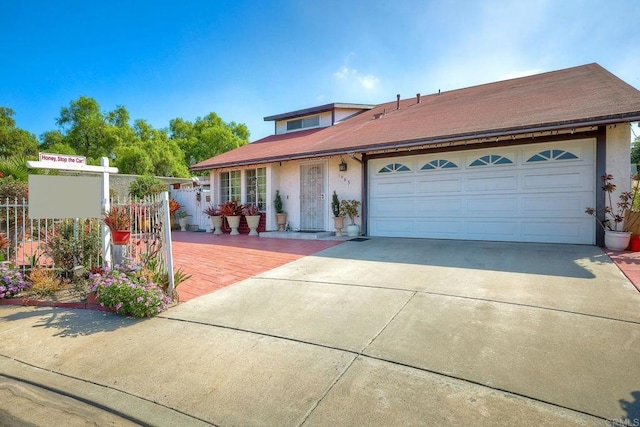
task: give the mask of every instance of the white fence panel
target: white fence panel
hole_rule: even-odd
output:
[[[195,188],[177,189],[171,189],[171,197],[181,204],[183,206],[182,210],[184,210],[188,213],[189,217],[187,217],[189,226],[188,229],[211,230],[211,223],[209,217],[202,212],[210,203],[210,191],[201,189],[199,186]]]

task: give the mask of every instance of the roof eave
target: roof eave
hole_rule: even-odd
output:
[[[217,163],[213,165],[204,165],[196,168],[192,167],[190,171],[199,171],[262,164],[284,161],[297,160],[321,156],[343,155],[356,152],[361,153],[390,149],[409,148],[418,145],[444,143],[469,139],[493,138],[519,134],[538,133],[570,128],[581,128],[591,126],[599,126],[619,123],[640,121],[640,111],[636,112],[620,114],[596,118],[550,123],[531,126],[514,127],[482,132],[469,133],[429,138],[424,138],[363,146],[346,147],[338,150],[328,150],[309,152],[292,155],[283,155],[257,159]]]
[[[319,106],[297,110],[285,113],[264,117],[264,121],[274,121],[295,118],[304,116],[333,110],[339,108],[348,108],[366,110],[374,109],[377,105],[365,104],[335,103],[331,103]]]

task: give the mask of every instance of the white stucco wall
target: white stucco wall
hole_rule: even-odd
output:
[[[299,162],[295,161],[287,161],[285,162],[274,163],[269,166],[273,173],[273,180],[270,185],[271,195],[267,213],[268,219],[268,230],[276,230],[277,228],[273,203],[276,191],[279,190],[282,199],[284,212],[287,214],[287,220],[292,228],[297,228],[299,224],[299,197]]]
[[[333,215],[330,209],[332,193],[335,190],[340,200],[345,200],[352,199],[362,202],[361,198],[362,178],[362,166],[358,161],[347,156],[343,156],[342,158],[347,165],[347,171],[343,172],[339,171],[339,165],[341,161],[340,157],[335,157],[329,160],[328,173],[329,180],[328,191],[329,195],[328,199],[329,215],[328,231],[334,230],[333,223]],[[356,219],[356,224],[361,225],[361,217]],[[362,215],[361,207],[358,214]]]
[[[347,156],[342,156],[347,166],[347,171],[339,171],[340,157],[335,157],[310,160],[290,161],[270,164],[268,170],[272,171],[272,178],[268,183],[268,193],[269,201],[267,215],[267,230],[276,230],[275,211],[273,207],[273,200],[276,190],[280,190],[284,209],[287,214],[287,219],[291,228],[295,230],[300,228],[300,166],[304,164],[319,163],[324,167],[325,177],[325,198],[323,203],[324,219],[324,230],[333,231],[333,215],[331,209],[331,200],[334,189],[341,199],[353,199],[361,201],[361,164]],[[360,225],[360,217],[356,222]]]
[[[619,124],[607,126],[606,138],[607,142],[606,151],[606,173],[613,175],[614,179],[614,183],[617,187],[617,194],[612,195],[617,201],[619,192],[626,191],[630,191],[631,185],[630,151],[631,143],[631,134],[629,123],[619,123]],[[600,187],[601,182],[597,183]]]

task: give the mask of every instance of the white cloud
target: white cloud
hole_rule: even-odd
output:
[[[348,84],[358,84],[365,89],[370,90],[375,89],[378,85],[381,79],[371,74],[362,74],[355,69],[352,69],[344,65],[340,70],[334,73],[333,75],[336,80],[342,81]]]
[[[338,71],[339,72],[334,73],[334,77],[338,80],[345,80],[349,77],[350,71],[348,67],[344,66]]]
[[[376,89],[380,81],[379,78],[372,74],[362,74],[357,69],[348,67],[351,59],[356,56],[354,52],[350,52],[345,59],[344,64],[338,71],[333,74],[335,79],[350,85],[358,85],[367,90],[371,90]]]
[[[375,89],[379,82],[379,78],[369,74],[370,75],[358,75],[357,78],[358,81],[364,88],[369,89]]]

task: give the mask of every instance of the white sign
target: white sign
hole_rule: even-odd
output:
[[[64,165],[66,167],[72,168],[77,167],[81,168],[86,166],[86,157],[82,156],[69,155],[55,154],[43,153],[39,153],[39,160],[44,166],[49,165],[53,167],[58,166]]]
[[[75,218],[102,218],[101,201],[101,177],[89,176],[64,176],[42,175],[29,175],[29,218],[34,219]]]

